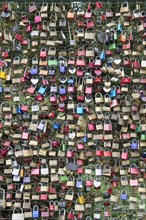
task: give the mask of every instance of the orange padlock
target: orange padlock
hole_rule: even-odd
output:
[[[120,41],[124,43],[126,43],[127,39],[126,36],[126,32],[124,31],[122,31],[120,35]]]

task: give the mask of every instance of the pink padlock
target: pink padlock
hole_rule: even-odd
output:
[[[57,102],[57,99],[56,94],[52,93],[50,95],[50,102]]]
[[[118,102],[117,99],[113,99],[110,104],[111,109],[113,107],[117,107],[118,106]]]
[[[73,84],[69,84],[67,89],[68,93],[74,93],[75,92],[75,88]]]
[[[83,56],[78,56],[77,58],[76,65],[78,66],[85,67],[86,65],[85,60]]]
[[[35,24],[39,24],[38,23],[42,22],[42,19],[39,11],[38,10],[35,14],[35,16],[34,20]]]
[[[67,155],[66,153],[67,158],[73,158],[74,156],[74,152],[72,148],[70,146],[67,151]]]
[[[90,123],[89,121],[88,126],[89,131],[94,131],[96,128],[95,123],[94,125],[91,121]]]
[[[104,123],[104,131],[112,131],[112,124],[110,120],[105,120]]]
[[[87,177],[86,183],[86,187],[92,187],[93,185],[93,181],[91,177],[89,177],[91,176]]]
[[[54,201],[49,201],[49,209],[50,211],[54,211],[55,210]]]
[[[125,148],[122,150],[121,159],[126,160],[128,159],[128,149]]]
[[[48,216],[49,218],[49,211],[48,207],[44,206],[46,207],[43,207],[41,213],[41,217],[47,218]]]
[[[84,167],[79,167],[77,171],[77,174],[83,174],[84,172]]]

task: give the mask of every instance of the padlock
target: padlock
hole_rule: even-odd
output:
[[[46,125],[46,121],[44,120],[42,120],[38,125],[38,127],[37,128],[42,131],[44,131]]]
[[[25,173],[23,179],[23,183],[30,183],[31,180],[30,175],[29,173]]]
[[[67,71],[67,67],[63,64],[62,63],[59,67],[59,69],[60,73],[65,74]]]
[[[41,164],[41,168],[40,170],[41,172],[40,171],[41,175],[43,175],[44,176],[49,174],[49,170],[48,165],[44,163],[45,164]]]
[[[59,204],[60,207],[62,208],[66,208],[66,201],[64,199],[60,199]]]
[[[39,94],[44,95],[46,93],[47,87],[43,85],[39,88],[38,92]]]
[[[138,150],[138,143],[136,139],[133,139],[131,143],[131,149],[134,150]]]
[[[54,205],[54,201],[49,201],[49,209],[50,211],[54,211],[55,209]]]
[[[49,217],[49,208],[44,206],[41,211],[41,216],[42,218],[46,218]]]
[[[69,147],[66,154],[67,158],[73,158],[74,156],[74,152],[72,148],[70,147]]]
[[[91,176],[88,176],[86,180],[86,189],[87,191],[91,190],[91,188],[93,185],[93,181]],[[87,190],[87,188],[88,188],[88,189]]]
[[[96,211],[95,209],[93,216],[95,220],[100,220],[101,218],[101,213],[99,209],[97,209]]]
[[[128,198],[127,190],[122,190],[120,195],[120,199],[123,200],[127,200]]]
[[[66,88],[64,84],[62,84],[61,86],[60,84],[59,91],[60,96],[61,95],[65,95],[66,93]]]
[[[68,214],[67,217],[69,220],[74,220],[75,219],[74,210],[72,209],[71,208]]]
[[[102,171],[100,163],[99,165],[98,163],[95,167],[95,175],[98,176],[102,176]]]
[[[116,89],[116,87],[114,85],[110,91],[110,96],[111,98],[115,98],[117,94]]]
[[[35,206],[34,204],[32,212],[32,217],[35,218],[39,218],[40,214],[39,212],[39,208],[36,204]]]
[[[83,182],[82,177],[78,177],[76,181],[76,188],[82,189],[83,187]]]
[[[125,148],[123,149],[122,150],[121,159],[126,160],[128,159],[128,150],[129,149]]]
[[[82,103],[78,103],[76,109],[76,113],[79,114],[83,114],[84,113],[84,109]]]
[[[63,208],[62,207],[59,211],[58,220],[65,220],[66,218],[66,210]]]
[[[30,70],[30,74],[33,75],[37,75],[38,73],[38,69],[37,65],[33,65]]]
[[[83,195],[82,194],[78,194],[78,202],[80,205],[85,204],[85,199]]]

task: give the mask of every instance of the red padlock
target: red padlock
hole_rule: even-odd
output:
[[[77,171],[78,174],[83,174],[84,172],[84,167],[79,167]]]
[[[101,147],[97,147],[96,150],[96,156],[100,156],[98,157],[103,156],[103,149]]]
[[[96,8],[98,8],[99,9],[103,7],[103,3],[99,2],[96,2]]]
[[[74,214],[74,210],[70,209],[70,211],[67,216],[67,219],[72,220],[74,220],[75,216]]]
[[[63,125],[63,132],[64,134],[68,134],[69,132],[69,126],[67,122],[64,122]]]

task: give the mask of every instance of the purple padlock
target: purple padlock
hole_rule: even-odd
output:
[[[66,89],[64,85],[61,85],[59,89],[59,94],[61,95],[65,95],[66,93]]]
[[[83,188],[83,182],[82,177],[78,177],[76,183],[76,188],[81,188],[79,189]]]
[[[131,143],[131,149],[133,150],[137,150],[138,148],[138,143],[136,139],[133,139]]]
[[[24,177],[23,178],[23,183],[30,183],[30,174],[29,173],[25,173]]]
[[[31,69],[30,70],[30,74],[33,75],[37,75],[38,74],[38,70],[37,65],[33,65]]]
[[[59,67],[60,74],[61,73],[65,74],[67,70],[66,66],[62,65]]]

